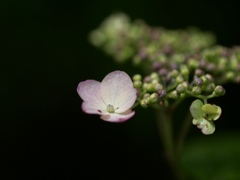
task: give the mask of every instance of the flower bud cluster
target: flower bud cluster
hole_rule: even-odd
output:
[[[240,47],[228,48],[216,45],[214,47],[215,37],[210,33],[201,31],[196,29],[174,30],[170,30],[160,27],[151,27],[141,20],[131,21],[129,17],[122,13],[110,15],[98,28],[91,32],[90,36],[90,40],[92,44],[102,49],[116,60],[120,62],[127,60],[132,60],[135,65],[142,68],[146,74],[145,76],[137,75],[133,76],[133,83],[139,94],[138,101],[141,106],[146,107],[152,104],[158,104],[167,106],[179,99],[186,97],[196,97],[202,99],[215,97],[224,95],[225,91],[222,85],[226,83],[233,82],[240,83]]]
[[[147,75],[143,79],[141,75],[137,74],[133,76],[133,82],[134,86],[138,91],[139,97],[138,99],[142,107],[147,107],[151,104],[157,104],[167,106],[176,100],[178,100],[186,97],[209,98],[221,96],[225,94],[225,89],[220,85],[216,85],[213,78],[210,74],[204,74],[200,69],[196,69],[194,76],[193,74],[193,79],[190,79],[189,72],[187,77],[186,74],[188,67],[182,68],[176,69],[169,71],[167,69],[165,74],[161,74],[162,71],[157,72],[153,72],[149,75]],[[182,72],[181,69],[185,69]]]
[[[139,19],[131,22],[130,18],[125,14],[123,13],[119,13],[111,15],[102,22],[100,26],[91,32],[89,38],[91,43],[95,46],[101,48],[108,54],[116,60],[120,62],[131,59],[135,59],[135,63],[139,64],[138,63],[146,59],[150,60],[156,56],[162,54],[167,57],[168,56],[177,53],[186,53],[198,51],[203,49],[209,47],[215,43],[215,36],[208,32],[202,32],[196,28],[191,28],[183,30],[168,30],[162,27],[151,27],[142,20]]]

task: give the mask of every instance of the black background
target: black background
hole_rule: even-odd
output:
[[[95,79],[101,81],[106,74],[114,70],[119,69],[126,71],[130,76],[138,71],[126,65],[117,64],[99,50],[91,46],[88,41],[88,33],[99,25],[102,20],[114,12],[123,11],[133,19],[140,18],[153,26],[161,26],[171,29],[177,29],[192,26],[196,26],[203,30],[209,30],[216,34],[219,44],[230,47],[234,45],[240,44],[240,18],[239,9],[236,3],[229,1],[214,0],[208,1],[195,1],[185,0],[179,1],[135,0],[129,1],[125,0],[85,1],[21,0],[0,0],[0,42],[1,46],[0,61],[0,78],[1,82],[0,95],[1,108],[0,119],[0,162],[2,166],[0,175],[5,179],[37,179],[164,179],[168,179],[172,177],[167,168],[161,151],[161,146],[155,125],[153,111],[150,109],[144,110],[140,108],[136,108],[136,115],[128,122],[121,124],[112,124],[100,120],[98,116],[83,114],[80,107],[82,102],[76,91],[77,84],[81,81],[88,79]],[[222,120],[218,122],[216,133],[226,130],[239,130],[237,119],[229,117],[237,117],[239,93],[240,87],[232,85],[226,85],[227,95],[216,100],[223,110]],[[197,128],[192,128],[190,136],[202,136]]]

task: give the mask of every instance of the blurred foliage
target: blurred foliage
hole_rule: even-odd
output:
[[[182,150],[181,159],[184,169],[187,173],[189,175],[189,179],[194,180],[240,180],[240,170],[239,172],[240,166],[240,132],[230,132],[224,131],[226,132],[217,133],[212,136],[191,138],[186,144]]]

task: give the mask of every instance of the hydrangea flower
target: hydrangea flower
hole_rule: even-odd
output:
[[[90,114],[96,114],[101,115],[101,119],[111,122],[123,122],[131,118],[135,113],[131,108],[135,102],[137,98],[137,90],[133,87],[133,83],[130,77],[125,72],[117,70],[112,72],[105,76],[101,82],[94,80],[89,80],[83,81],[78,84],[77,91],[83,102],[81,107],[84,112]]]
[[[215,125],[214,125],[213,121],[217,120],[220,116],[222,111],[220,107],[215,105],[207,104],[203,104],[203,102],[202,101],[198,99],[193,102],[190,107],[190,111],[194,119],[193,119],[192,123],[197,126],[201,130],[203,134],[208,135],[214,133],[215,129]]]

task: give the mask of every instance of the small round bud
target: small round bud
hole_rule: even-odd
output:
[[[199,65],[199,60],[192,58],[188,60],[189,67],[193,69],[197,68]]]
[[[200,69],[196,69],[195,72],[195,76],[199,77],[203,75],[204,74],[203,70]]]
[[[172,78],[176,78],[178,75],[179,74],[177,70],[175,69],[173,70],[169,73],[170,78],[171,77]]]
[[[214,80],[213,76],[209,74],[204,75],[206,76],[206,78],[210,81],[208,82],[213,82]]]
[[[158,74],[156,72],[152,72],[154,73],[151,73],[150,78],[153,80],[158,80],[159,78]]]
[[[205,75],[201,77],[203,83],[201,84],[206,85],[209,83],[209,80]]]
[[[179,84],[184,82],[184,78],[182,76],[178,76],[176,79],[176,82]]]
[[[134,88],[138,88],[137,89],[142,87],[142,82],[139,80],[137,80],[133,82]]]
[[[151,80],[150,76],[146,76],[144,79],[144,82],[150,82]]]
[[[189,74],[189,70],[187,66],[184,65],[180,67],[180,72],[182,76],[186,79],[188,78]]]
[[[223,96],[225,93],[225,89],[221,86],[219,85],[215,87],[214,92],[215,94],[219,96]]]
[[[186,92],[186,88],[183,84],[179,84],[176,89],[176,91],[180,94],[181,93],[185,93]]]
[[[149,100],[152,104],[153,103],[157,101],[158,99],[158,94],[156,93],[154,93],[150,95]]]
[[[196,87],[193,87],[192,91],[193,95],[200,95],[202,91],[202,89],[198,86],[194,86]]]
[[[231,80],[235,78],[235,76],[234,72],[230,71],[226,73],[226,78],[229,80]]]
[[[179,97],[177,91],[175,90],[171,92],[168,94],[168,96],[169,98],[176,99]]]
[[[209,92],[209,93],[213,92],[215,88],[214,89],[215,85],[213,83],[209,83],[205,88],[204,91]]]
[[[160,83],[156,84],[154,88],[157,92],[162,89],[163,89],[163,88],[162,84],[158,84]]]
[[[144,93],[143,99],[146,99],[147,100],[150,96],[149,92],[148,94],[147,92],[145,95]]]
[[[201,86],[203,84],[203,80],[200,78],[194,78],[194,82],[193,80],[194,85],[199,86]]]
[[[154,85],[155,87],[155,85],[160,83],[159,82],[157,79],[153,79],[151,82],[153,86]]]
[[[133,80],[136,81],[141,81],[142,80],[142,76],[140,74],[136,74],[133,76]]]
[[[161,89],[158,91],[158,96],[161,98],[165,97],[167,93],[166,92],[165,90]]]
[[[146,99],[142,99],[144,100],[141,100],[140,104],[143,108],[147,108],[148,106],[148,101]]]

